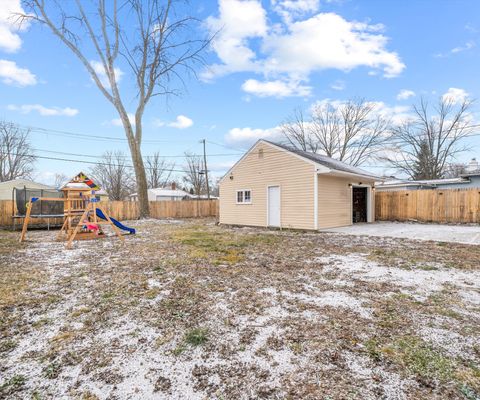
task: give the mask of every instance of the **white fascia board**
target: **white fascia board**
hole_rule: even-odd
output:
[[[331,169],[329,169],[328,172],[316,172],[319,174],[328,174],[334,176],[343,176],[348,177],[365,179],[370,181],[374,181],[374,182],[378,180],[378,178],[373,176],[359,174],[342,171]]]

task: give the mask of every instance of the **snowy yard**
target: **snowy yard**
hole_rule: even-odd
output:
[[[478,399],[480,395],[480,248],[476,246],[376,237],[323,233],[280,232],[215,226],[212,220],[166,221],[130,221],[139,234],[126,237],[125,246],[114,238],[78,242],[71,251],[54,241],[55,232],[31,231],[27,243],[17,244],[18,233],[0,232],[0,398],[19,399],[415,399],[427,398]]]

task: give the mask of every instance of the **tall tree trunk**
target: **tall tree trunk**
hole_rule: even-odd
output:
[[[132,157],[136,179],[137,185],[137,190],[139,205],[140,218],[146,218],[150,216],[149,207],[148,192],[148,188],[146,175],[143,161],[140,148],[139,146],[136,146],[135,150],[132,150]]]
[[[137,191],[137,195],[139,203],[139,218],[148,218],[150,215],[149,211],[148,190],[147,178],[141,151],[141,141],[142,133],[141,118],[136,118],[135,135],[127,113],[121,104],[116,107],[119,112],[125,131],[128,141],[132,159],[135,175]]]

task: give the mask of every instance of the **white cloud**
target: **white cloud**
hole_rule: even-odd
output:
[[[218,18],[212,17],[207,18],[206,23],[207,28],[211,33],[216,35],[212,43],[212,48],[223,63],[212,65],[201,75],[205,79],[209,79],[229,73],[256,69],[255,62],[256,55],[254,51],[248,47],[248,39],[253,38],[264,37],[267,33],[268,25],[267,27],[266,12],[257,0],[249,0],[245,1],[237,0],[219,0],[219,11],[220,15]]]
[[[409,106],[401,105],[395,105],[391,106],[384,103],[380,101],[370,101],[366,103],[366,104],[372,107],[372,116],[378,115],[379,116],[391,120],[392,123],[397,124],[404,122],[411,119],[411,109]],[[310,112],[316,108],[314,107],[322,106],[327,104],[335,108],[343,107],[347,101],[345,100],[341,100],[323,99],[312,104],[310,108]]]
[[[414,91],[406,89],[402,89],[398,94],[397,97],[396,95],[397,100],[406,100],[411,97],[413,97],[416,95]]]
[[[439,58],[443,58],[448,57],[452,55],[470,50],[476,47],[476,43],[472,40],[468,41],[467,41],[464,45],[453,48],[447,52],[445,53],[438,53],[434,55],[434,57]]]
[[[193,126],[193,120],[186,116],[182,115],[178,115],[175,120],[175,121],[170,122],[166,122],[161,120],[157,118],[153,120],[153,125],[156,127],[161,127],[166,126],[179,129],[185,129],[190,127]]]
[[[106,74],[105,69],[102,63],[98,61],[90,61],[90,64],[94,70],[103,86],[108,89],[111,87],[110,84],[109,80]],[[114,69],[114,74],[116,79],[117,85],[121,79],[124,74],[123,72],[120,68],[116,67]]]
[[[5,84],[12,85],[22,86],[35,85],[37,82],[35,75],[31,73],[28,69],[18,67],[15,62],[6,60],[0,60],[0,78]]]
[[[478,30],[473,24],[469,23],[468,23],[464,26],[465,30],[466,30],[471,33],[477,33],[478,31]]]
[[[247,127],[245,128],[234,128],[229,131],[225,137],[227,143],[239,145],[249,146],[250,145],[259,139],[268,139],[273,140],[281,138],[281,131],[279,127],[270,128],[266,129],[254,128]]]
[[[178,115],[175,121],[168,124],[169,127],[171,127],[179,129],[185,129],[191,127],[193,124],[193,120],[183,115]]]
[[[11,104],[7,106],[7,110],[18,111],[24,114],[28,114],[34,111],[39,113],[39,115],[44,116],[66,116],[71,117],[75,116],[79,113],[78,109],[68,107],[64,108],[56,107],[52,107],[48,108],[39,104],[27,104],[18,106]]]
[[[114,126],[123,127],[123,124],[121,119],[119,118],[115,118],[117,119],[112,119],[110,122],[110,124]],[[127,113],[128,117],[129,120],[132,125],[135,125],[135,115],[131,113]]]
[[[207,18],[207,26],[211,33],[218,33],[213,42],[213,48],[221,62],[210,66],[202,75],[203,79],[208,79],[234,72],[250,72],[263,75],[267,82],[298,82],[298,86],[308,81],[311,72],[327,69],[336,69],[347,71],[363,66],[383,71],[384,77],[393,77],[399,75],[405,67],[396,53],[386,49],[388,38],[382,34],[383,25],[349,21],[334,13],[321,13],[301,19],[284,19],[281,23],[269,24],[266,11],[259,0],[219,0],[219,16]],[[274,10],[281,10],[291,12],[311,13],[317,11],[318,3],[313,1],[297,1],[275,0],[273,4]],[[298,91],[291,91],[292,95],[298,95]],[[272,95],[277,97],[277,91],[273,90]],[[304,95],[308,95],[310,91],[304,91]],[[264,90],[258,92],[264,95]]]
[[[0,10],[0,50],[10,53],[14,53],[20,49],[22,42],[18,34],[18,32],[24,31],[28,26],[28,22],[20,23],[16,14],[26,14],[22,7],[20,0],[2,0]]]
[[[303,21],[297,21],[290,25],[287,33],[270,35],[264,45],[271,55],[265,64],[267,71],[275,71],[304,76],[315,70],[336,69],[347,71],[357,67],[364,66],[383,69],[385,77],[392,77],[398,75],[405,67],[396,53],[385,51],[387,38],[378,32],[378,27],[364,23],[350,22],[335,13],[323,13]]]
[[[452,49],[451,52],[455,54],[456,53],[457,53],[469,50],[475,47],[476,45],[477,44],[473,41],[467,41],[464,46],[459,46]]]
[[[263,81],[263,82],[253,79],[249,79],[243,83],[242,88],[245,92],[261,97],[267,97],[271,96],[279,98],[293,96],[309,96],[311,93],[312,87],[301,85],[300,82],[276,80],[272,81]]]
[[[346,85],[345,81],[341,80],[338,80],[334,82],[329,86],[334,90],[340,91],[345,90],[346,86]]]
[[[470,94],[463,89],[457,88],[452,88],[454,87],[450,88],[449,88],[447,92],[443,94],[442,99],[445,101],[450,101],[454,103],[458,103],[462,102],[468,98]]]
[[[317,12],[319,10],[320,2],[319,0],[271,0],[271,3],[274,10],[276,12],[286,21],[290,21],[294,18],[309,13]]]
[[[377,101],[371,103],[374,107],[374,112],[383,118],[390,119],[393,124],[400,124],[412,119],[411,108],[410,106],[398,105],[389,106],[383,102]]]

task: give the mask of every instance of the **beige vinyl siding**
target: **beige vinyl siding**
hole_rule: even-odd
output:
[[[345,178],[336,176],[320,175],[318,177],[318,228],[321,229],[352,225],[352,189],[351,185],[359,184],[360,182],[351,178]],[[372,191],[368,199],[369,203],[367,206],[370,207],[370,218],[374,221],[374,192]],[[374,182],[361,182],[373,186]]]
[[[345,178],[341,178],[333,176],[319,175],[318,178],[318,228],[320,229],[351,225],[352,223],[352,190],[349,186],[351,179]]]
[[[238,225],[267,226],[267,186],[280,186],[280,212],[281,226],[285,228],[306,229],[314,229],[314,165],[288,152],[279,149],[269,144],[260,142],[240,161],[220,183],[220,223]],[[236,204],[236,190],[251,190],[251,204]],[[264,149],[263,157],[259,156],[259,149]],[[234,180],[229,179],[231,174]]]

